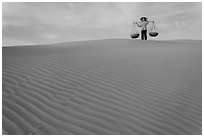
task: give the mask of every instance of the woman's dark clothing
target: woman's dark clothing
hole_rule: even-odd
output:
[[[141,30],[141,39],[143,40],[147,40],[147,30]]]

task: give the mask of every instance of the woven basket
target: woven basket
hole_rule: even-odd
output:
[[[139,37],[139,33],[134,33],[129,36],[134,39],[134,38],[138,38]]]

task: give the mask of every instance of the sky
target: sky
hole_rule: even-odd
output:
[[[45,3],[39,2],[3,2],[2,11],[2,36],[3,45],[18,45],[54,43],[62,42],[104,39],[121,39],[119,38],[129,39],[133,21],[139,21],[140,17],[145,16],[150,20],[154,20],[159,33],[159,35],[155,38],[148,37],[149,39],[160,40],[183,39],[202,39],[202,6],[201,2],[176,2],[172,3],[166,2],[126,2],[75,2],[43,2]]]

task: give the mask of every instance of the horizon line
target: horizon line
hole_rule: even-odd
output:
[[[59,44],[66,43],[81,42],[95,41],[102,40],[132,40],[137,41],[135,40],[139,41],[143,41],[141,39],[137,39],[133,40],[135,39],[121,38],[112,38],[110,39],[98,39],[82,40],[78,40],[74,41],[76,40],[70,41],[66,41],[58,42],[48,43],[34,44],[30,44],[14,45],[3,45],[2,43],[2,47],[7,47],[22,46],[33,46],[48,45]],[[159,40],[155,40],[152,39],[148,40],[145,41],[202,41],[202,39],[175,39]]]

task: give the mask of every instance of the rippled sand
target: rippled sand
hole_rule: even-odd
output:
[[[3,134],[201,134],[202,128],[202,46],[201,41],[180,40],[176,41],[145,41],[121,39],[103,40],[76,42],[71,42],[58,44],[31,46],[4,47],[2,51],[3,78],[2,103],[2,120]]]

